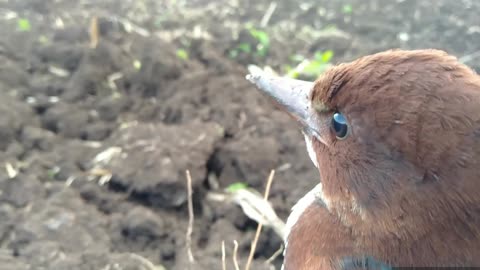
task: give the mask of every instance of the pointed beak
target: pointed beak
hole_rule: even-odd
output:
[[[311,90],[313,89],[314,83],[310,82],[280,77],[276,77],[265,73],[247,74],[247,80],[256,85],[258,89],[271,98],[280,108],[288,113],[298,121],[304,125],[308,125],[308,122],[311,117],[311,103],[309,98]]]
[[[271,98],[276,104],[279,107],[290,115],[302,125],[303,131],[309,135],[313,135],[320,139],[321,139],[321,129],[310,99],[310,94],[313,88],[314,84],[313,82],[291,79],[292,78],[279,77],[268,74],[264,72],[256,71],[246,76],[247,80],[256,85],[258,89]]]

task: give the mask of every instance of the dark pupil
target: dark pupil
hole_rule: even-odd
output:
[[[332,120],[332,126],[335,133],[338,138],[342,138],[346,137],[348,129],[348,127],[347,122],[344,116],[340,113],[334,113]]]

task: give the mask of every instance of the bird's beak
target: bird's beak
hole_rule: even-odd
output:
[[[314,83],[306,81],[292,79],[290,78],[273,76],[264,72],[257,72],[248,74],[246,78],[265,94],[272,98],[278,107],[287,112],[302,125],[304,132],[310,135],[314,135],[321,140],[321,129],[315,111],[312,107],[310,96]]]

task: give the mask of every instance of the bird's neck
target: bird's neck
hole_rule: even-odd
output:
[[[415,225],[414,220],[396,221],[401,224],[396,227],[390,224],[384,232],[379,226],[383,221],[371,221],[372,216],[368,215],[365,221],[360,215],[353,225],[345,221],[345,216],[333,197],[331,201],[320,183],[309,192],[292,208],[292,212],[287,221],[287,232],[285,237],[284,270],[338,269],[350,261],[355,261],[364,258],[372,259],[382,263],[398,266],[427,265],[450,265],[456,257],[464,260],[458,264],[480,263],[480,258],[473,257],[469,252],[465,253],[461,247],[469,247],[469,250],[476,250],[480,249],[480,243],[473,241],[478,238],[479,231],[462,226],[461,220],[448,220],[427,226],[417,223],[418,228],[409,227],[408,232],[414,233],[414,237],[403,233],[402,227]],[[470,239],[461,239],[466,235],[470,235]],[[448,245],[437,245],[433,243],[448,243]],[[414,256],[414,254],[422,254],[422,256]]]
[[[320,183],[311,190],[294,205],[286,223],[285,244],[288,245],[288,237],[293,228],[298,223],[300,218],[309,207],[313,204],[318,203],[326,207],[326,203],[323,199],[323,195],[322,184]]]
[[[336,269],[343,257],[351,256],[354,252],[352,239],[348,227],[340,226],[338,218],[328,210],[328,200],[324,200],[324,196],[321,183],[319,184],[298,201],[298,202],[293,208],[286,225],[287,229],[285,240],[284,261],[283,270],[305,270],[328,269]]]

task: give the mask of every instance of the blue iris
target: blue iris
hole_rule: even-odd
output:
[[[337,112],[333,114],[332,121],[332,128],[337,138],[342,139],[346,138],[348,134],[348,126],[347,121],[343,114]]]

